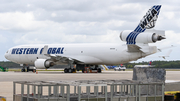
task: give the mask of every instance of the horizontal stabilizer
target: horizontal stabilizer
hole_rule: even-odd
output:
[[[168,57],[169,57],[171,52],[173,51],[171,50],[169,50],[166,55],[162,56],[158,56],[161,58],[167,59],[165,58]]]

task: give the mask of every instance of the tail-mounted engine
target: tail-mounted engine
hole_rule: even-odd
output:
[[[146,44],[151,43],[155,43],[157,41],[162,41],[160,40],[165,39],[165,31],[155,30],[146,30],[145,32],[139,33],[135,33],[135,32],[133,33],[132,31],[124,30],[126,31],[122,31],[120,34],[120,38],[122,41],[126,41],[128,45],[129,44],[142,43]],[[134,34],[131,34],[132,33]]]
[[[46,69],[55,65],[54,62],[46,59],[37,59],[34,64],[36,68],[41,69]]]

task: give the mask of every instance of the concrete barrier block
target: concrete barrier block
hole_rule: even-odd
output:
[[[157,82],[161,82],[165,83],[166,77],[166,73],[165,69],[159,68],[152,68],[148,67],[150,68],[146,67],[147,68],[143,67],[136,67],[134,68],[133,69],[133,80],[135,80],[139,81],[143,83]],[[140,87],[141,91],[141,95],[142,94],[150,95],[155,94],[155,87],[154,85],[146,86],[148,85],[144,85]],[[157,95],[162,94],[162,87],[161,85],[157,85],[156,88],[156,93]]]

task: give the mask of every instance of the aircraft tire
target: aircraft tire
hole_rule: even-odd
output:
[[[97,69],[98,73],[101,73],[101,69],[99,68]]]
[[[66,67],[64,70],[64,73],[67,73],[68,71],[68,69]]]
[[[25,72],[25,69],[21,69],[21,72]]]
[[[114,69],[115,71],[117,70],[115,69]]]
[[[68,73],[73,73],[73,69],[69,68],[68,71]]]
[[[121,69],[118,70],[121,71]]]
[[[125,71],[125,69],[122,70]]]

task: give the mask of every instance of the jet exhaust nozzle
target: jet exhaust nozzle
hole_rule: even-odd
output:
[[[162,39],[166,39],[165,36],[159,35],[155,33],[154,33],[152,37],[152,41],[154,42],[164,40]]]
[[[158,41],[165,39],[166,39],[165,36],[158,36]]]

